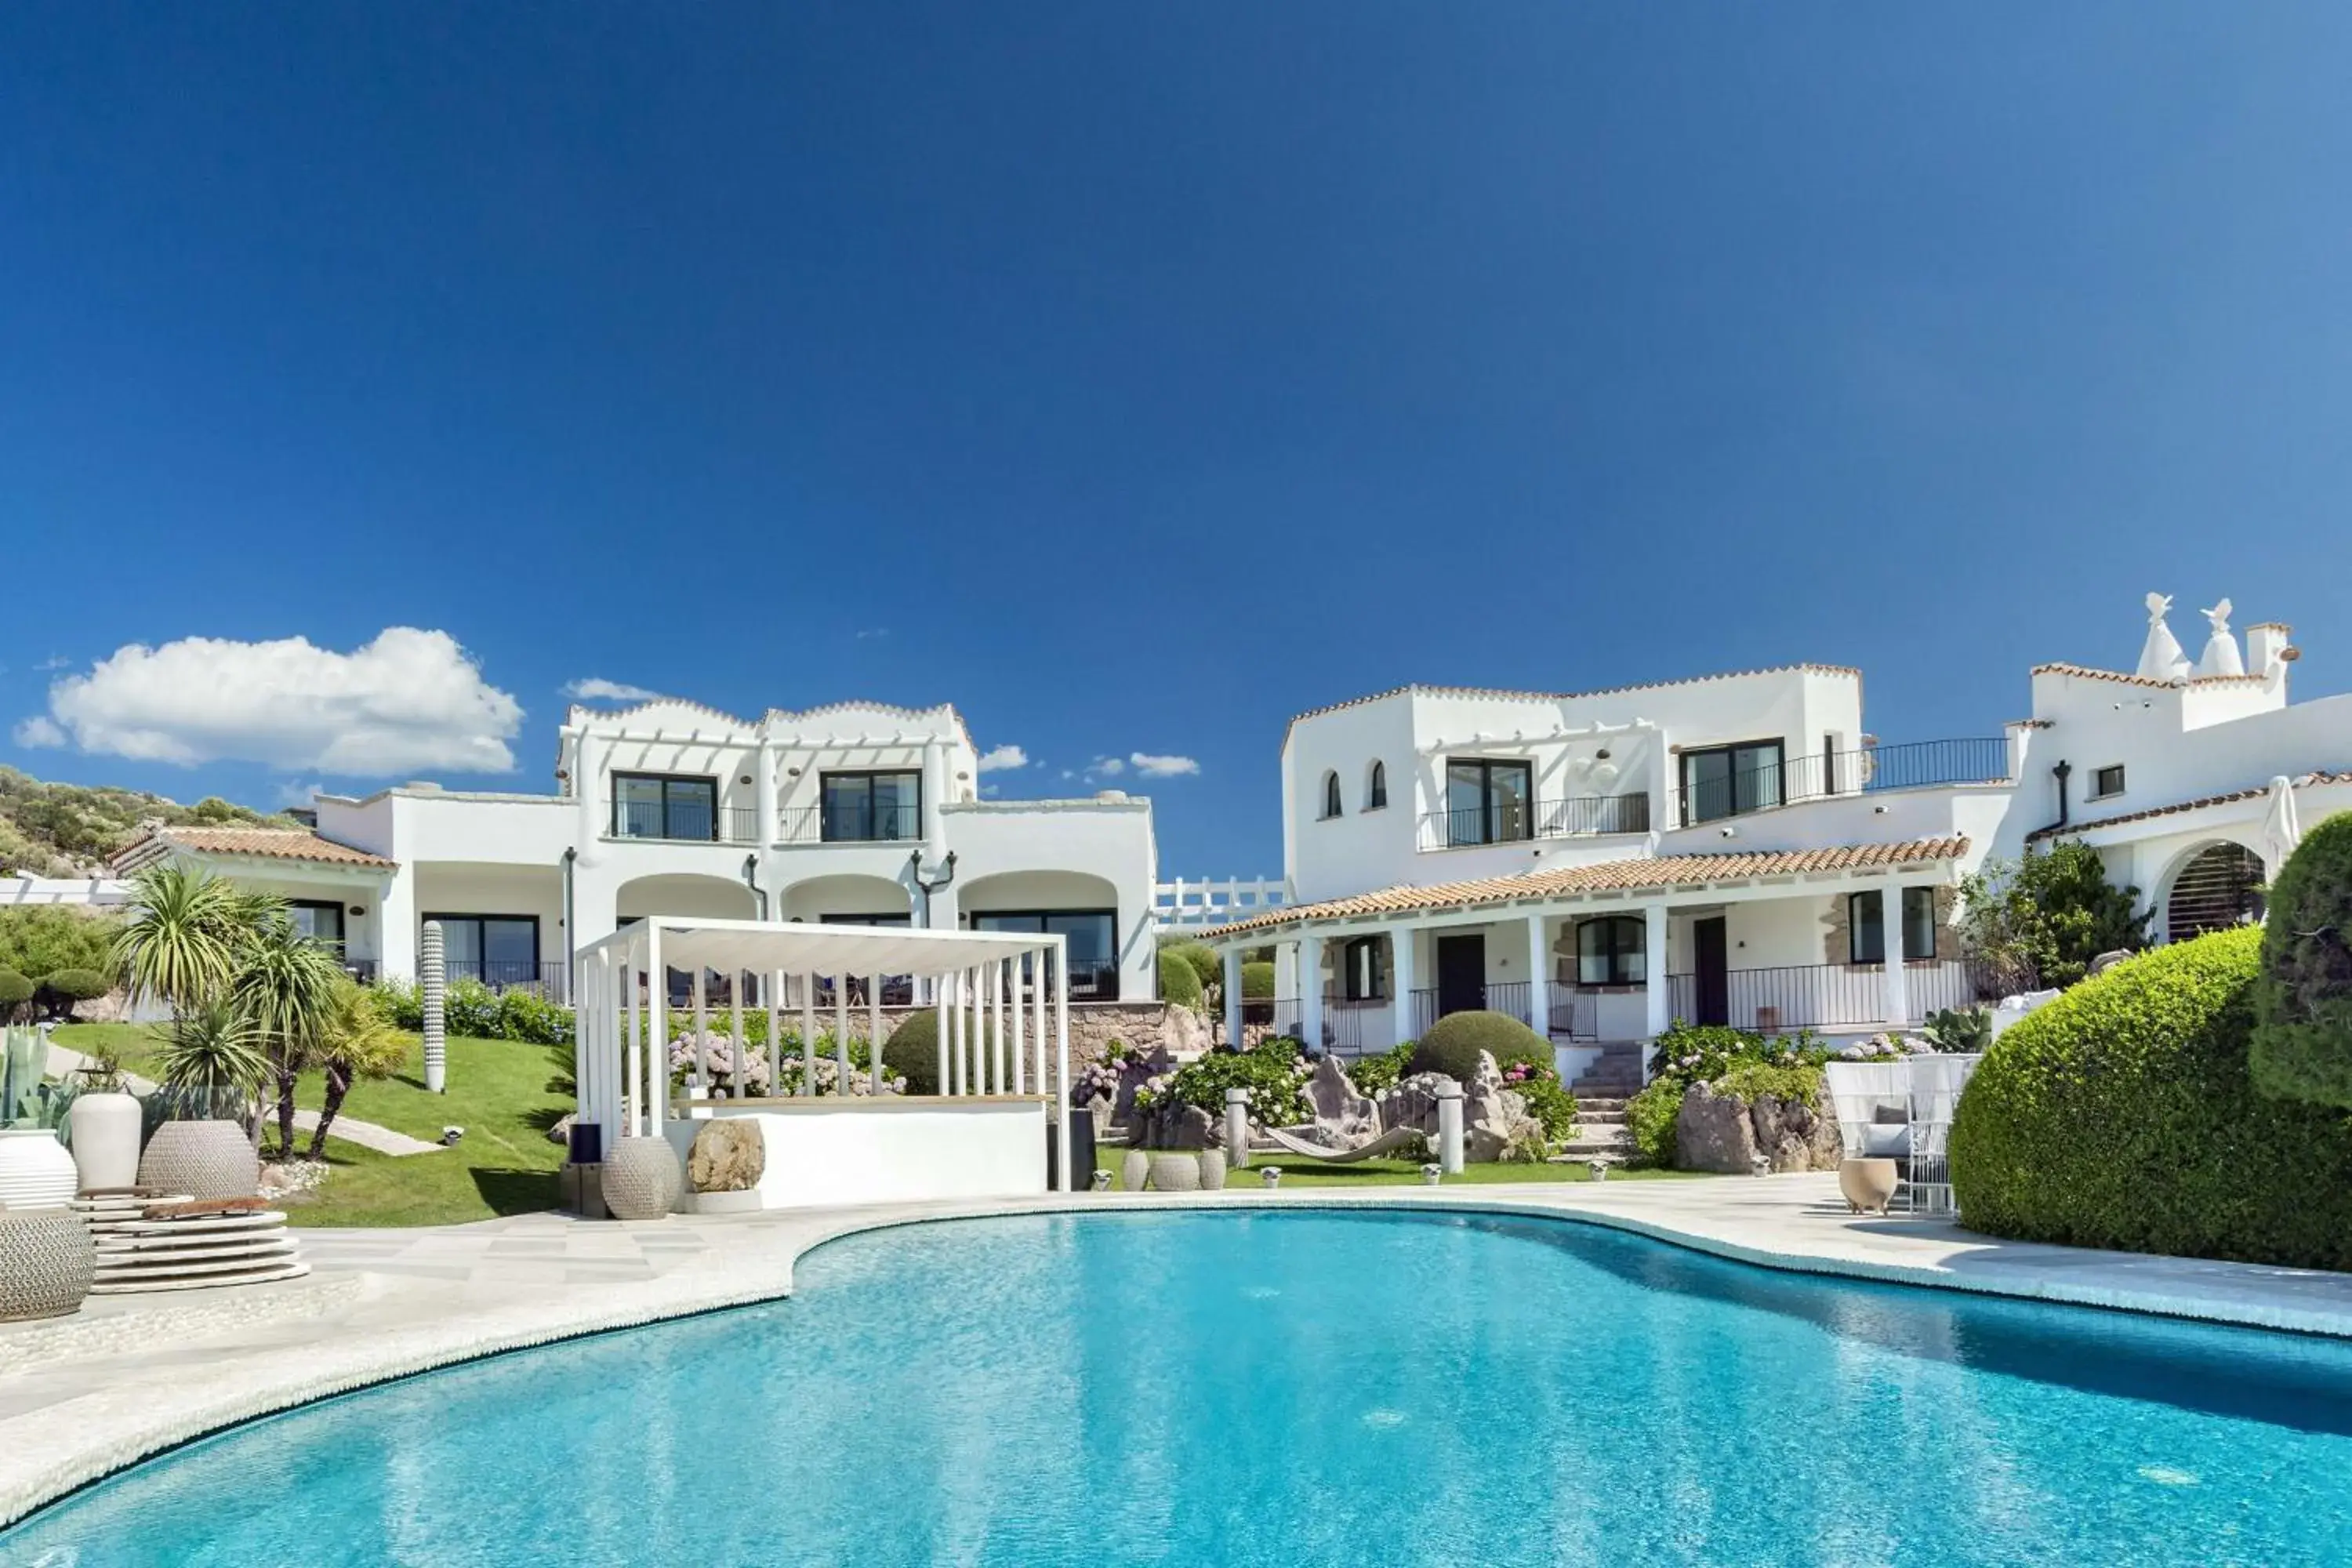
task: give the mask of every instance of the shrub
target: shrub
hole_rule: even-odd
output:
[[[2137,887],[2114,888],[2106,879],[2105,864],[2094,847],[2069,840],[2043,852],[2030,851],[2016,862],[1990,861],[1961,884],[1962,914],[1956,926],[1965,953],[1987,968],[2002,992],[2069,985],[2084,977],[2093,959],[2110,950],[2137,951],[2147,945],[2146,926],[2152,910],[2138,910]]]
[[[32,999],[37,988],[33,981],[14,970],[0,968],[0,1019],[5,1019]]]
[[[1192,970],[1194,977],[1203,993],[1219,983],[1223,973],[1223,960],[1220,953],[1204,942],[1194,940],[1185,939],[1170,942],[1160,950],[1163,965],[1171,955],[1178,957]]]
[[[1751,1104],[1767,1094],[1785,1102],[1793,1101],[1819,1108],[1823,1075],[1821,1067],[1801,1062],[1777,1064],[1753,1060],[1738,1061],[1712,1083],[1716,1089]]]
[[[1164,1003],[1198,1011],[1203,1006],[1203,989],[1199,974],[1181,952],[1167,949],[1159,954],[1159,978],[1160,1000]]]
[[[1940,1009],[1930,1014],[1924,1022],[1923,1034],[1934,1051],[1950,1053],[1981,1053],[1990,1043],[1992,1036],[1990,1010],[1981,1005],[1954,1009]]]
[[[1653,1081],[1627,1102],[1627,1123],[1635,1152],[1634,1163],[1654,1168],[1668,1168],[1674,1165],[1677,1151],[1675,1131],[1679,1110],[1687,1085],[1678,1079],[1661,1078]]]
[[[498,996],[494,1037],[545,1046],[567,1046],[572,1043],[575,1026],[573,1011],[525,989],[510,989]],[[764,1033],[764,1016],[758,1021]],[[753,1020],[747,1016],[747,1026]]]
[[[1246,1000],[1269,1000],[1274,998],[1276,986],[1275,965],[1271,961],[1252,961],[1242,965],[1243,995]]]
[[[119,915],[96,913],[75,906],[34,905],[0,908],[0,966],[29,976],[47,975],[61,970],[89,971],[110,973],[110,945],[122,921]]]
[[[1361,1094],[1375,1098],[1396,1084],[1412,1070],[1411,1064],[1415,1047],[1414,1042],[1407,1041],[1387,1051],[1365,1057],[1346,1065],[1349,1078]]]
[[[2352,1128],[2333,1110],[2263,1097],[2253,1089],[2249,1057],[2263,931],[2240,928],[2164,947],[2089,979],[2003,1032],[1961,1098],[1950,1142],[1955,1189],[1965,1225],[1992,1235],[2067,1244],[2327,1268],[2352,1267]]]
[[[67,1018],[73,1018],[74,1005],[91,1001],[113,989],[97,969],[59,969],[40,978],[40,992],[53,1001]]]
[[[1154,1079],[1139,1089],[1135,1101],[1138,1110],[1150,1110],[1170,1101],[1198,1107],[1221,1120],[1227,1089],[1241,1088],[1248,1091],[1251,1118],[1261,1125],[1292,1126],[1308,1120],[1313,1112],[1301,1092],[1313,1069],[1300,1053],[1299,1042],[1288,1037],[1273,1037],[1244,1052],[1211,1051],[1164,1078]]]
[[[2265,1095],[2305,1100],[2340,1108],[2352,1107],[2352,814],[2339,814],[2316,826],[2286,860],[2270,894],[2254,999],[2256,1019],[2250,1058],[2255,1085]]]
[[[1507,1059],[1543,1061],[1550,1057],[1548,1044],[1524,1023],[1510,1015],[1475,1009],[1443,1016],[1418,1040],[1412,1060],[1412,1071],[1442,1073],[1466,1084],[1475,1074],[1481,1051],[1491,1053],[1498,1064]]]
[[[1530,1115],[1542,1124],[1548,1142],[1563,1142],[1573,1134],[1580,1110],[1576,1097],[1567,1089],[1552,1062],[1536,1059],[1521,1055],[1501,1064],[1506,1088],[1522,1096]]]
[[[1830,1056],[1826,1045],[1808,1031],[1790,1036],[1769,1037],[1725,1026],[1692,1026],[1677,1021],[1655,1040],[1651,1063],[1653,1079],[1670,1079],[1684,1087],[1698,1082],[1715,1082],[1738,1062],[1748,1061],[1776,1065],[1808,1063],[1817,1066]]]
[[[906,1095],[934,1095],[941,1092],[939,1081],[939,1048],[938,1013],[927,1008],[908,1015],[890,1034],[884,1044],[883,1064],[887,1075],[904,1079]],[[983,1018],[979,1037],[983,1048],[992,1049],[995,1039],[993,1020]]]

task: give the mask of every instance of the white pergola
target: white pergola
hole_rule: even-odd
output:
[[[736,1084],[745,1082],[744,977],[756,977],[767,1023],[765,1051],[771,1083],[778,1082],[781,1022],[798,1007],[803,1065],[798,1099],[815,1095],[816,1037],[822,1012],[834,1026],[840,1110],[861,1108],[845,1090],[849,1083],[850,980],[864,978],[873,1090],[883,1096],[881,985],[885,976],[929,981],[939,1021],[938,1094],[919,1100],[942,1109],[974,1100],[1043,1100],[1053,1121],[1061,1188],[1071,1191],[1068,1124],[1058,1105],[1068,1082],[1068,979],[1066,937],[1045,934],[858,927],[663,916],[638,921],[575,953],[577,1086],[581,1117],[602,1125],[607,1149],[620,1136],[662,1136],[665,1122],[682,1119],[670,1091],[668,971],[688,973],[696,1037],[686,1113],[710,1111],[701,1043],[709,1023],[706,980],[713,973],[733,977],[728,1002]],[[865,1102],[876,1110],[905,1108],[912,1096]],[[718,1103],[732,1108],[793,1102],[740,1099]],[[831,980],[830,1005],[819,1005],[820,984]]]

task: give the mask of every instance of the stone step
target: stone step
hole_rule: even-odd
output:
[[[1578,1123],[1582,1126],[1621,1126],[1626,1123],[1626,1113],[1621,1110],[1593,1110],[1580,1106],[1578,1116]]]

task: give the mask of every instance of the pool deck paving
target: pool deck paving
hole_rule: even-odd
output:
[[[1166,1208],[1419,1207],[1579,1218],[1766,1267],[2352,1337],[2352,1274],[2112,1253],[1993,1240],[1937,1220],[1849,1215],[1831,1175],[1786,1175],[1759,1179],[1265,1191],[1254,1185],[1204,1194],[1077,1194],[1068,1197],[688,1216],[642,1224],[593,1223],[550,1213],[417,1229],[311,1229],[298,1234],[313,1273],[301,1280],[213,1291],[94,1299],[77,1317],[0,1327],[0,1523],[160,1449],[247,1419],[385,1379],[505,1350],[788,1295],[797,1258],[837,1236],[913,1222],[1005,1214]]]

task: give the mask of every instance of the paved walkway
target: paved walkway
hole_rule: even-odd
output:
[[[313,1274],[304,1280],[215,1292],[99,1300],[74,1319],[0,1327],[0,1522],[158,1448],[234,1422],[407,1372],[576,1334],[789,1294],[795,1258],[823,1240],[881,1225],[990,1213],[1183,1207],[1427,1206],[1576,1217],[1769,1266],[2352,1336],[2352,1275],[2146,1257],[1987,1240],[1937,1221],[1848,1216],[1830,1175],[1748,1179],[1265,1193],[1261,1188],[1198,1194],[1080,1194],[1069,1199],[795,1211],[734,1216],[683,1216],[641,1225],[583,1222],[547,1213],[444,1228],[299,1231]]]
[[[417,1139],[399,1131],[340,1113],[331,1126],[328,1137],[351,1142],[390,1155],[410,1155],[439,1152],[445,1145]],[[52,1043],[46,1069],[48,1076],[61,1079],[81,1070],[91,1063],[89,1056]],[[131,1092],[143,1095],[154,1091],[155,1083],[128,1073],[122,1075],[123,1082]],[[315,1130],[320,1113],[311,1110],[297,1110],[294,1120],[298,1130],[307,1132]]]

